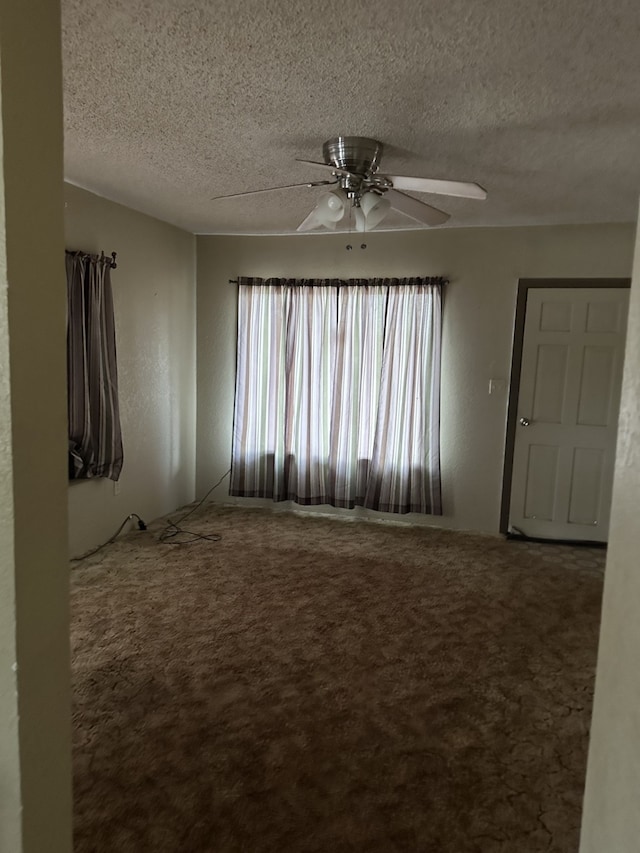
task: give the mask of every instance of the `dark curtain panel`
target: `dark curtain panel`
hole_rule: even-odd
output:
[[[117,480],[122,469],[123,453],[119,411],[115,332],[110,273],[110,260],[80,252],[66,252],[66,265],[68,306],[67,358],[68,370],[69,472],[69,479],[84,479],[102,477]]]

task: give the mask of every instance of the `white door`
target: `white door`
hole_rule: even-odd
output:
[[[509,529],[533,537],[570,540],[607,541],[629,290],[621,288],[530,288],[527,300],[513,462]]]

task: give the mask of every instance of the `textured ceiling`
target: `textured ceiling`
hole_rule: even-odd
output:
[[[463,226],[634,221],[640,190],[640,3],[636,0],[368,0],[221,2],[217,0],[62,0],[65,91],[65,171],[68,179],[95,192],[198,233],[286,233],[294,231],[313,206],[322,190],[305,188],[240,199],[211,201],[211,196],[322,178],[322,173],[294,161],[297,156],[320,161],[323,140],[336,135],[371,135],[387,145],[381,172],[477,181],[489,191],[487,202],[416,195],[452,214],[448,226]],[[414,221],[395,213],[383,227],[414,228]]]

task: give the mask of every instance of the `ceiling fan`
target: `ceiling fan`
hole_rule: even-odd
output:
[[[339,222],[353,210],[356,231],[362,231],[374,229],[392,208],[425,225],[432,226],[444,224],[450,215],[403,192],[408,191],[445,195],[482,200],[487,197],[486,191],[476,183],[382,174],[378,172],[384,144],[374,139],[355,136],[339,136],[326,141],[323,146],[324,163],[297,158],[298,162],[329,172],[333,179],[314,181],[256,190],[216,197],[216,199],[232,198],[301,187],[336,187],[322,195],[316,206],[298,227],[297,231],[308,231],[323,227],[334,230]]]

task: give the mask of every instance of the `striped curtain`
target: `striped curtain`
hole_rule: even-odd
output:
[[[69,479],[82,479],[103,477],[115,480],[119,478],[123,462],[123,453],[118,400],[115,330],[110,275],[110,260],[80,252],[66,252],[67,291],[67,350],[69,449]]]
[[[326,504],[346,508],[364,506],[384,512],[441,514],[439,446],[439,415],[441,279],[423,279],[356,281],[241,279],[239,284],[237,373],[230,495],[291,500],[303,505]]]
[[[370,470],[364,506],[388,512],[425,512],[442,515],[440,477],[439,431],[441,323],[441,288],[433,285],[403,286],[389,288],[384,340],[384,353],[380,382],[380,396]]]
[[[339,310],[338,329],[339,345],[336,350],[333,389],[333,405],[331,427],[332,443],[330,455],[332,505],[347,508],[364,504],[371,471],[375,433],[380,403],[380,381],[383,365],[383,347],[388,288],[380,285],[351,284],[335,290]]]

